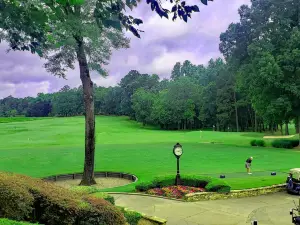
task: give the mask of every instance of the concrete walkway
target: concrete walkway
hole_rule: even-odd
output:
[[[298,197],[286,194],[287,193],[277,193],[262,196],[238,199],[220,200],[210,201],[194,202],[190,203],[186,202],[181,202],[158,198],[132,195],[124,195],[114,194],[116,205],[123,206],[146,214],[150,216],[156,216],[168,220],[167,225],[250,225],[254,219],[258,220],[258,225],[292,225],[289,210],[294,207],[293,199],[298,204]]]

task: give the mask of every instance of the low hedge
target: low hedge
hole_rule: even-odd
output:
[[[252,140],[250,143],[251,146],[255,146],[264,147],[266,146],[266,144],[264,140]]]
[[[226,181],[216,178],[214,178],[206,176],[181,176],[181,185],[186,186],[205,188],[207,191],[216,192],[230,192],[231,188]],[[150,189],[155,188],[160,188],[169,186],[173,186],[175,182],[175,176],[167,176],[163,177],[158,177],[154,178],[154,180],[150,182],[142,182],[138,184],[135,186],[136,190],[140,192],[144,192]]]
[[[32,223],[22,222],[15,221],[7,219],[0,219],[0,225],[35,225],[33,224]],[[37,224],[36,223],[34,224],[37,225],[39,224]]]
[[[281,140],[275,140],[271,143],[274,148],[282,148],[291,149],[295,147],[299,146],[299,140],[285,140],[279,139]]]
[[[78,192],[68,190],[51,183],[45,182],[41,180],[32,178],[26,176],[7,173],[0,173],[0,217],[21,221],[27,221],[50,225],[67,225],[78,224],[83,225],[94,224],[117,225],[124,225],[126,220],[121,211],[108,201]]]
[[[126,208],[120,207],[119,208],[118,206],[119,210],[120,208],[125,217],[127,222],[131,225],[138,225],[138,224],[140,220],[141,218],[142,220],[142,215],[140,213],[133,211],[128,211],[124,209]]]
[[[95,193],[91,196],[94,196],[98,198],[101,198],[109,202],[114,205],[115,205],[115,201],[114,197],[107,194],[107,193],[102,192],[99,192]]]

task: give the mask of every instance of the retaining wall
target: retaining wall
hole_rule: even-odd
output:
[[[233,190],[228,193],[205,192],[187,194],[184,200],[187,201],[191,202],[196,201],[213,200],[224,199],[235,198],[250,197],[262,195],[279,192],[284,191],[285,191],[286,184],[279,184],[281,185],[276,185],[265,187],[249,189],[241,190]]]

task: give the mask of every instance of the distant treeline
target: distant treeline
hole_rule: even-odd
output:
[[[172,71],[171,79],[160,80],[158,75],[141,74],[137,71],[133,70],[128,73],[120,82],[118,86],[105,88],[94,85],[95,111],[97,115],[125,115],[144,124],[154,125],[158,125],[163,129],[173,130],[196,129],[213,129],[221,131],[235,131],[238,129],[241,131],[263,131],[267,129],[271,131],[275,131],[281,123],[272,123],[263,115],[257,115],[252,107],[250,102],[246,95],[241,91],[236,91],[234,76],[230,72],[227,65],[220,59],[215,60],[210,60],[207,67],[200,65],[196,66],[187,60],[182,64],[176,63]],[[39,93],[37,97],[16,98],[9,96],[0,101],[0,116],[5,117],[11,117],[19,115],[23,115],[29,117],[45,117],[49,116],[66,117],[84,115],[84,109],[82,87],[72,88],[68,86],[64,86],[59,92],[48,94]],[[282,123],[290,121],[282,117]]]

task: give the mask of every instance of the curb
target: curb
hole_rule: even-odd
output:
[[[186,202],[186,201],[182,199],[168,198],[164,196],[153,195],[140,193],[136,193],[120,192],[103,192],[109,194],[124,195],[131,195],[140,196],[149,197],[158,198],[170,200],[182,202]]]
[[[221,200],[233,198],[242,198],[259,196],[269,194],[280,192],[284,191],[285,189],[286,184],[278,184],[280,185],[275,185],[257,188],[248,189],[240,190],[234,190],[230,192],[226,193],[208,192],[197,193],[187,194],[185,197],[185,201],[190,202],[202,201],[213,200]]]
[[[142,217],[141,221],[142,220],[146,220],[148,222],[147,225],[150,221],[151,224],[156,225],[166,225],[167,221],[167,220],[154,216],[149,216],[143,213],[139,213]],[[136,212],[138,211],[130,210],[129,209],[125,207],[124,210],[128,212]],[[140,224],[140,223],[141,222],[137,223]]]
[[[124,179],[132,181],[131,183],[119,186],[115,186],[117,187],[121,187],[129,185],[137,182],[138,180],[138,179],[135,175],[121,172],[114,172],[100,171],[96,171],[98,172],[94,172],[94,177],[97,178],[117,178]],[[81,179],[83,175],[82,171],[81,173],[72,173],[55,175],[42,178],[40,178],[44,181],[52,182],[68,180]]]
[[[136,193],[116,192],[104,192],[108,194],[123,195],[129,195],[142,196],[149,197],[158,198],[176,201],[183,202],[192,202],[210,200],[219,200],[233,198],[242,198],[251,197],[269,194],[284,191],[285,189],[286,184],[278,184],[280,185],[275,185],[257,188],[246,189],[240,190],[233,190],[228,193],[207,192],[203,192],[188,194],[182,199],[166,198],[168,197],[162,196],[152,195],[140,193]],[[244,193],[247,193],[245,196]]]

